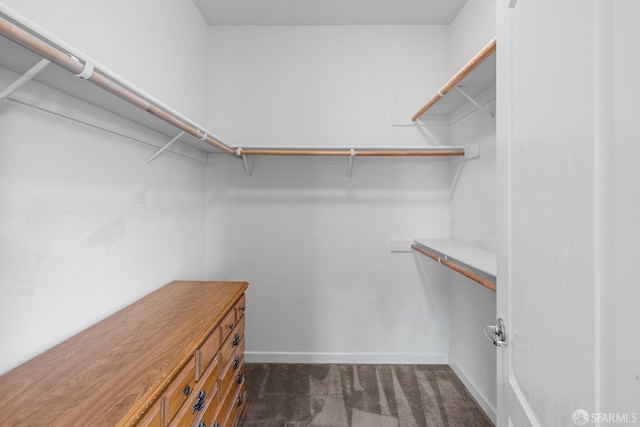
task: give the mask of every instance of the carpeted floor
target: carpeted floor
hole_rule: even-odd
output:
[[[494,426],[476,404],[460,381],[447,365],[313,365],[291,364],[247,364],[245,369],[248,398],[246,416],[240,427],[414,427],[433,426],[456,427],[489,427]]]

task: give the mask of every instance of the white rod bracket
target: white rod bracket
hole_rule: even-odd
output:
[[[80,77],[81,79],[86,80],[90,78],[94,71],[94,64],[90,62],[86,62],[84,65],[83,71],[79,74],[75,74],[76,77]]]
[[[146,162],[146,164],[148,164],[156,158],[163,152],[168,148],[181,137],[186,133],[182,130],[179,134],[168,143],[153,154]]]
[[[243,154],[242,153],[242,148],[237,148],[236,150],[236,154],[237,156],[242,158],[243,164],[244,169],[246,174],[250,179],[251,175],[251,172],[247,156]]]
[[[242,155],[243,164],[247,177],[251,178],[251,172],[250,167],[248,161],[248,159],[246,155]]]
[[[510,0],[508,7],[512,9],[514,9],[516,7],[517,3],[518,0]]]
[[[86,80],[90,78],[93,73],[95,68],[94,63],[90,61],[86,61],[81,72],[77,74],[73,74],[77,77],[80,77],[81,79]],[[79,64],[81,64],[81,61],[75,56],[71,54],[67,54],[68,57],[72,59]]]
[[[465,160],[467,160],[480,157],[480,144],[476,143],[465,147],[465,154],[463,158]]]
[[[0,93],[0,102],[6,98],[26,83],[31,80],[51,62],[46,59],[42,59],[35,65],[20,77],[1,92]]]
[[[491,117],[492,121],[495,117],[492,113],[488,111],[482,106],[463,90],[460,86],[456,85],[455,88],[466,98],[480,110]]]
[[[355,149],[351,148],[350,150],[350,154],[348,168],[348,177],[350,178],[352,177],[353,169],[353,163],[355,155]]]

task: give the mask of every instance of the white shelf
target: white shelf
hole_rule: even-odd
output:
[[[179,129],[159,119],[116,96],[90,83],[75,76],[59,66],[52,63],[38,73],[33,80],[78,99],[122,117],[167,136],[167,141],[179,133]],[[4,37],[0,37],[0,66],[19,75],[23,74],[42,59],[39,55],[27,49]],[[180,140],[202,151],[209,152],[220,152],[216,148],[186,133]]]
[[[410,118],[414,123],[428,112],[430,117],[445,116],[450,116],[468,102],[488,113],[493,117],[495,115],[486,111],[483,106],[476,98],[494,86],[496,81],[496,38],[494,38],[486,45],[429,99],[427,103],[416,113]]]
[[[453,268],[446,263],[450,263],[469,273],[468,277],[494,290],[495,288],[497,273],[497,253],[452,239],[439,239],[417,238],[414,244],[417,248],[430,253],[447,266]],[[489,282],[493,284],[493,288],[484,283],[482,282]],[[472,276],[477,276],[478,280]]]
[[[332,150],[325,147],[299,147],[294,149],[276,148],[268,149],[261,146],[233,146],[226,143],[209,131],[171,108],[135,87],[92,59],[37,26],[0,3],[0,67],[22,76],[14,81],[2,96],[8,97],[31,79],[35,81],[163,134],[172,142],[178,139],[204,152],[223,152],[243,159],[245,170],[250,174],[247,156],[255,155],[330,156],[340,156],[349,158],[349,177],[351,173],[354,157],[369,156],[399,157],[409,156],[418,157],[429,156],[465,156],[465,147],[437,146],[419,146],[400,149],[396,147],[348,147]],[[43,68],[39,65],[48,62]]]

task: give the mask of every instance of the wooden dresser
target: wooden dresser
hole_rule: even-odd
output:
[[[245,410],[244,359],[245,293],[247,282],[193,282],[177,281],[171,283],[0,377],[0,426],[38,425],[57,426],[168,426],[229,427],[237,425]]]

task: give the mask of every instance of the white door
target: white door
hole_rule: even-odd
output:
[[[497,97],[499,262],[498,272],[497,315],[505,320],[508,346],[498,349],[498,426],[621,425],[640,421],[640,273],[640,195],[640,98],[637,21],[640,17],[638,0],[498,0]]]

